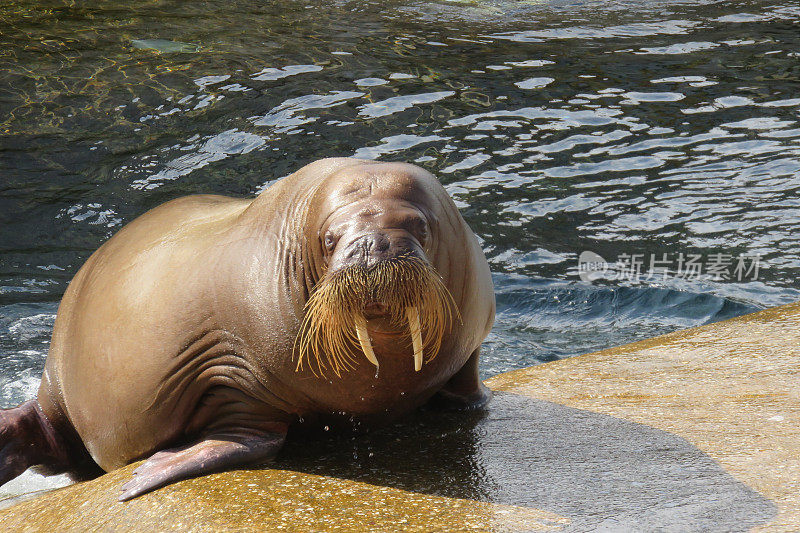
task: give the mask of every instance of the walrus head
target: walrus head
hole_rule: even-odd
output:
[[[359,359],[368,361],[379,369],[383,348],[390,345],[390,353],[407,352],[409,368],[419,371],[425,361],[431,361],[440,350],[444,336],[459,318],[458,310],[449,291],[427,255],[433,248],[437,222],[430,204],[429,192],[420,181],[420,173],[433,180],[431,176],[412,164],[389,167],[395,172],[387,172],[385,163],[381,167],[382,173],[371,173],[369,163],[345,169],[333,181],[339,185],[335,191],[325,191],[329,196],[328,215],[320,227],[317,244],[323,258],[323,274],[314,287],[305,306],[303,320],[295,345],[298,371],[306,365],[317,375],[324,375],[328,368],[338,376],[355,368]],[[376,346],[372,337],[380,337]]]

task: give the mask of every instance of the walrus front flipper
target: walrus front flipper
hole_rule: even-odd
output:
[[[213,436],[190,445],[157,452],[135,470],[133,479],[122,486],[122,493],[118,496],[119,501],[126,501],[148,492],[180,480],[205,474],[241,465],[262,463],[274,457],[283,445],[286,433],[278,433]]]
[[[480,381],[478,370],[480,347],[473,352],[468,360],[464,365],[445,385],[432,399],[430,403],[432,406],[456,410],[471,410],[483,408],[491,398],[491,391]]]
[[[0,486],[17,477],[30,467],[40,465],[53,472],[64,471],[68,465],[67,451],[62,439],[41,410],[36,400],[31,400],[15,408],[0,410]]]

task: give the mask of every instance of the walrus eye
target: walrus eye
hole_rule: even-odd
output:
[[[417,234],[417,238],[420,244],[420,245],[425,246],[428,236],[428,232],[427,227],[423,224],[421,228],[418,230]]]
[[[332,253],[335,247],[336,241],[332,234],[330,233],[329,233],[325,235],[324,240],[324,246],[327,252]]]
[[[420,219],[416,219],[412,224],[410,230],[413,236],[417,239],[421,246],[425,247],[428,236],[428,230],[427,225],[425,221]]]

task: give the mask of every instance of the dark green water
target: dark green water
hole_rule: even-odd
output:
[[[312,160],[330,155],[416,162],[439,176],[480,238],[494,271],[499,313],[482,361],[484,376],[720,319],[798,299],[800,259],[800,6],[791,1],[649,2],[263,2],[230,0],[202,2],[158,1],[134,3],[5,2],[0,13],[0,406],[12,406],[35,394],[59,300],[69,280],[92,251],[129,220],[170,198],[198,192],[250,195]],[[624,254],[643,254],[646,271],[650,255],[698,254],[706,263],[713,254],[760,256],[760,272],[734,280],[679,276],[582,282],[578,275],[578,255],[587,249],[612,262]]]

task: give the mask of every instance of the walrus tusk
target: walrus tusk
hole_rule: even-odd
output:
[[[367,328],[366,319],[361,315],[357,315],[355,318],[355,326],[358,339],[362,350],[367,359],[379,369],[379,363],[374,353],[369,336]]]
[[[416,307],[407,307],[406,312],[408,319],[411,333],[414,355],[414,365],[415,371],[421,370],[423,359],[423,350],[419,312]]]

